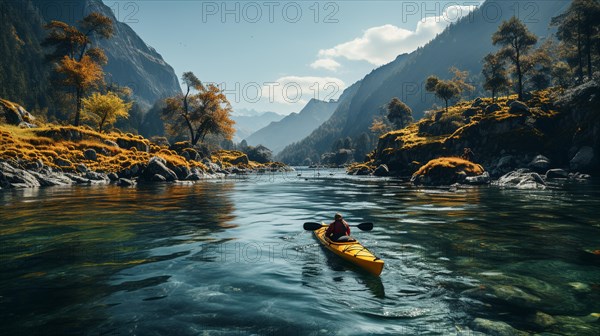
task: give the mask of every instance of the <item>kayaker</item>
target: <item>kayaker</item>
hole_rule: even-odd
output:
[[[334,217],[335,220],[329,225],[326,231],[326,236],[333,241],[353,241],[354,239],[350,237],[350,228],[348,224],[342,217],[341,213],[336,213]]]

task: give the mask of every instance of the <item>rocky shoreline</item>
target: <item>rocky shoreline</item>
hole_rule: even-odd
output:
[[[246,175],[257,171],[233,166],[229,168],[224,168],[218,163],[214,163],[207,159],[202,162],[208,168],[206,172],[194,167],[181,166],[169,168],[167,161],[158,156],[154,156],[144,165],[139,165],[117,172],[99,172],[88,169],[85,164],[77,164],[77,171],[65,171],[61,169],[44,165],[42,161],[28,162],[14,160],[0,161],[0,189],[12,189],[75,185],[86,185],[113,184],[126,187],[135,185],[139,183],[179,182],[193,182],[203,180],[224,178],[230,175]],[[272,171],[290,171],[290,167],[272,168]]]

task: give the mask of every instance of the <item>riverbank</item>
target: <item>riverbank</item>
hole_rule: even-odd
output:
[[[217,150],[205,156],[187,143],[177,143],[171,146],[157,144],[138,135],[119,132],[99,133],[86,126],[77,127],[73,126],[47,125],[25,128],[21,126],[2,124],[0,128],[0,188],[24,188],[63,185],[116,183],[123,186],[129,186],[139,183],[184,181],[196,181],[204,179],[221,178],[231,174],[245,174],[256,171],[283,171],[292,169],[283,164],[274,162],[262,164],[249,160],[245,152]]]
[[[468,182],[467,177],[474,177],[460,168],[454,170],[452,174],[442,174],[450,178],[424,175],[423,172],[436,172],[436,169],[421,169],[427,165],[442,164],[454,158],[462,158],[482,166],[483,172],[479,175],[488,174],[472,182],[479,184],[501,181],[510,174],[536,174],[551,178],[572,178],[579,179],[597,175],[600,168],[599,151],[600,145],[600,98],[598,94],[600,87],[597,80],[593,80],[571,90],[551,89],[531,93],[524,102],[516,100],[516,95],[500,98],[494,101],[490,98],[478,98],[472,101],[460,102],[448,110],[432,111],[423,119],[400,130],[393,131],[381,136],[376,149],[371,153],[367,162],[353,165],[347,171],[353,175],[364,175],[413,177],[415,183],[435,185]]]

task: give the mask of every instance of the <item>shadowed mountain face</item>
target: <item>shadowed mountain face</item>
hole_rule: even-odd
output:
[[[284,147],[307,136],[316,128],[328,119],[333,113],[338,105],[338,102],[327,102],[314,99],[311,99],[305,107],[298,113],[292,113],[279,121],[274,122],[250,135],[246,140],[249,145],[257,145],[261,144],[272,150],[276,154],[281,151]]]
[[[374,117],[383,113],[383,107],[394,97],[398,97],[413,109],[415,119],[421,118],[424,112],[435,103],[442,104],[434,95],[425,91],[425,80],[430,75],[435,75],[443,79],[450,79],[449,67],[455,66],[470,73],[469,80],[478,88],[468,98],[478,95],[488,95],[481,88],[481,78],[482,60],[488,53],[497,51],[499,47],[492,45],[491,37],[501,23],[517,15],[540,40],[550,35],[552,31],[549,27],[551,18],[563,12],[571,1],[558,0],[540,1],[534,2],[521,0],[509,1],[494,1],[485,1],[481,7],[451,26],[425,46],[407,55],[400,55],[396,60],[373,71],[347,90],[347,94],[340,101],[339,106],[329,121],[300,142],[283,150],[279,156],[282,161],[294,163],[309,152],[312,160],[319,160],[320,155],[330,149],[333,142],[340,138],[349,136],[355,138],[363,132],[368,132]]]
[[[236,124],[234,126],[236,130],[236,134],[234,136],[234,142],[239,142],[252,134],[257,131],[273,122],[281,120],[285,116],[272,112],[266,112],[262,113],[258,113],[255,115],[236,115],[232,116],[232,120],[234,120]]]
[[[28,108],[47,107],[49,83],[47,77],[50,67],[44,60],[45,51],[40,45],[47,33],[41,26],[51,20],[61,20],[73,26],[86,15],[92,12],[100,12],[114,21],[114,36],[108,40],[93,41],[103,48],[108,58],[108,63],[105,68],[107,84],[112,82],[133,88],[134,98],[143,109],[147,109],[160,99],[181,92],[177,77],[170,65],[165,62],[160,54],[146,44],[127,24],[118,22],[111,9],[98,0],[55,1],[51,0],[6,0],[0,4],[3,14],[3,28],[0,32],[4,45],[8,47],[2,49],[2,55],[12,69],[3,69],[1,77],[7,77],[1,82],[19,88],[19,81],[30,82],[35,88],[24,86],[20,89],[3,90],[2,94],[7,98],[25,103]],[[21,98],[32,93],[35,98]],[[36,90],[41,90],[39,95]]]

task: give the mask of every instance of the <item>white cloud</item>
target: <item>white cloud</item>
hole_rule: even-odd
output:
[[[335,71],[342,65],[333,59],[329,58],[320,58],[322,59],[318,59],[311,64],[310,66],[314,69],[318,69],[320,68],[325,69],[331,71]]]
[[[450,23],[458,21],[461,18],[468,15],[477,6],[447,6],[441,16],[432,17],[428,17],[418,22],[416,29],[414,31],[405,29],[389,24],[384,25],[367,29],[362,36],[355,39],[338,45],[332,48],[320,50],[318,54],[319,58],[329,58],[342,57],[352,60],[363,60],[375,65],[382,65],[390,62],[396,58],[399,54],[408,53],[413,51],[427,43],[444,30]]]
[[[266,100],[270,103],[279,103],[289,105],[297,104],[304,105],[311,99],[314,98],[321,100],[337,99],[346,86],[344,82],[340,79],[332,77],[293,76],[284,76],[272,82],[264,83],[262,90],[262,99]]]

